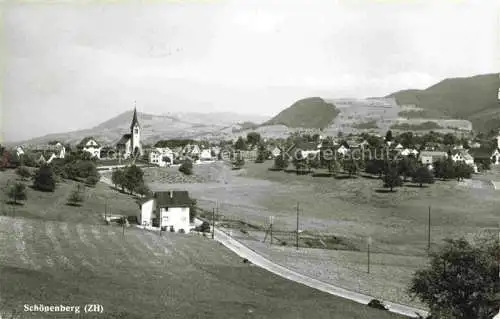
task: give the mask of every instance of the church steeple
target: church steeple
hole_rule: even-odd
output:
[[[134,110],[133,117],[130,128],[132,131],[135,125],[136,125],[140,127],[137,117],[136,107],[134,105]]]

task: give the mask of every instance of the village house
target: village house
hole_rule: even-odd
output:
[[[211,151],[213,154],[215,158],[219,158],[218,157],[221,151],[221,148],[218,146],[213,146],[212,148],[211,146]]]
[[[349,154],[350,148],[346,143],[342,143],[338,148],[337,146],[336,153],[338,154],[342,154],[340,155],[345,156],[348,152]]]
[[[439,160],[447,159],[448,158],[448,154],[446,152],[442,151],[421,151],[418,156],[418,160],[421,164],[426,165],[431,169],[433,169],[432,163],[433,164]]]
[[[36,160],[40,163],[48,163],[52,162],[55,158],[61,158],[61,159],[65,158],[66,152],[66,147],[59,142],[55,143],[38,145],[33,146],[29,149],[25,147],[20,146],[16,147],[16,153],[18,157],[25,154],[25,149],[33,154]]]
[[[319,155],[320,149],[317,144],[318,143],[302,141],[297,141],[287,152],[289,155],[293,157],[298,156],[297,154],[300,150],[300,152],[303,158],[312,157]]]
[[[200,161],[211,161],[213,158],[211,149],[202,149],[200,155]]]
[[[280,156],[281,152],[281,149],[277,146],[276,146],[270,150],[271,154],[272,157],[275,158],[279,156]]]
[[[415,149],[406,148],[402,150],[401,150],[399,154],[399,155],[404,156],[409,156],[411,155],[417,157],[418,155],[418,151]]]
[[[138,223],[144,226],[155,226],[160,227],[164,230],[172,230],[176,232],[189,232],[190,228],[190,212],[193,202],[187,191],[162,191],[160,192],[155,192],[148,197],[140,200],[139,205],[140,209],[137,216]]]
[[[473,166],[474,164],[474,159],[467,151],[456,149],[458,150],[454,150],[450,151],[451,156],[450,157],[453,162],[457,162],[460,161],[464,162],[469,165]]]
[[[149,163],[157,165],[161,167],[165,167],[169,166],[173,164],[174,156],[173,152],[170,148],[166,147],[164,148],[155,148],[150,151],[149,156]]]
[[[182,150],[182,155],[185,156],[197,159],[199,159],[201,152],[201,150],[199,146],[195,144],[187,144]]]
[[[144,155],[141,140],[141,127],[138,120],[137,115],[136,108],[134,108],[133,116],[132,121],[130,125],[130,133],[123,135],[116,145],[117,152],[119,156],[125,159],[130,158],[134,154],[142,156]]]
[[[90,153],[91,157],[94,157],[100,159],[101,153],[101,145],[92,137],[86,137],[79,143],[79,147],[83,150],[82,151]]]

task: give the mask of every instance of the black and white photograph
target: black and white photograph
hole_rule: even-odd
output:
[[[0,142],[0,319],[48,318],[151,319],[500,319],[500,2],[496,0],[174,0],[143,1],[129,0],[22,1],[8,0],[1,3]]]

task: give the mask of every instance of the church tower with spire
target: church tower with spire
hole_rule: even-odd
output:
[[[130,127],[131,140],[130,147],[130,154],[135,154],[136,148],[140,154],[142,157],[143,153],[141,142],[141,128],[138,120],[137,115],[136,107],[134,105],[134,111],[132,121]]]

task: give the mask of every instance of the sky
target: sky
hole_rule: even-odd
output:
[[[315,96],[332,98],[384,96],[398,90],[410,88],[424,89],[445,78],[498,72],[500,68],[500,6],[497,0],[466,1],[462,0],[401,0],[397,1],[383,0],[161,0],[138,3],[130,1],[71,3],[22,3],[4,5],[1,48],[3,53],[2,96],[0,111],[0,140],[16,141],[47,134],[90,128],[132,108],[136,100],[138,111],[154,114],[182,112],[231,112],[274,116],[300,98]]]

